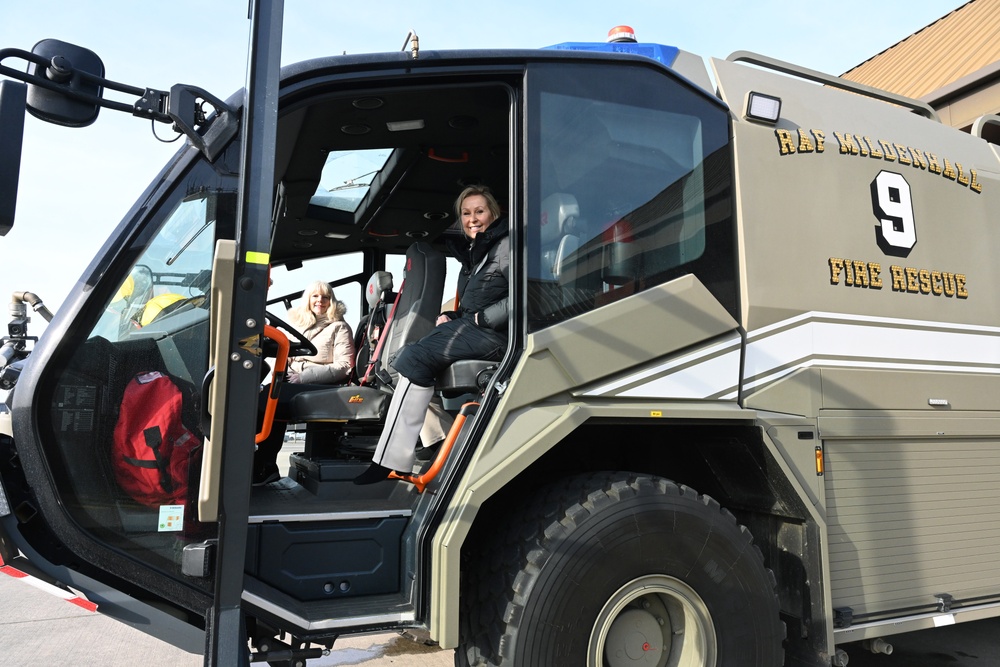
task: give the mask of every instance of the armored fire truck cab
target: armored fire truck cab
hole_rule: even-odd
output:
[[[275,124],[249,90],[216,107],[130,211],[28,357],[0,420],[0,553],[4,561],[83,592],[103,612],[220,663],[255,660],[298,665],[343,634],[418,627],[455,653],[458,665],[845,665],[845,645],[1000,614],[1000,531],[990,519],[1000,487],[1000,301],[995,296],[1000,164],[993,145],[940,124],[927,106],[747,53],[708,62],[672,47],[633,44],[571,44],[535,51],[431,51],[333,57],[285,67],[273,89]],[[458,235],[453,200],[465,185],[483,183],[498,193],[511,239],[509,344],[501,361],[468,360],[448,370],[436,390],[456,420],[445,446],[410,477],[359,488],[350,480],[367,466],[393,385],[392,352],[430,330],[446,299],[444,241]],[[350,385],[314,387],[291,410],[306,438],[277,483],[250,487],[262,367],[268,355],[309,347],[281,318],[297,295],[267,295],[267,265],[296,271],[305,286],[317,261],[332,260],[323,278],[380,332],[355,320],[364,356]],[[189,493],[176,503],[148,506],[127,494],[117,478],[112,446],[127,383],[153,371],[172,378],[185,395],[185,420],[202,444],[190,462]],[[213,132],[213,123],[236,118],[239,132]]]

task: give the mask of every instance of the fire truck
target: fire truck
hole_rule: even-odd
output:
[[[850,649],[890,652],[892,635],[1000,615],[1000,529],[992,517],[1000,498],[1000,301],[988,291],[1000,282],[1000,238],[992,227],[1000,204],[1000,161],[979,120],[970,135],[944,125],[926,104],[748,52],[708,61],[673,47],[639,42],[568,43],[537,50],[423,51],[413,34],[402,52],[335,56],[279,68],[282,3],[256,3],[247,88],[224,100],[189,85],[160,91],[111,82],[97,53],[55,40],[0,52],[4,230],[11,226],[24,115],[73,127],[93,123],[101,106],[172,124],[187,140],[118,225],[38,341],[29,336],[27,306],[42,307],[34,293],[15,293],[0,362],[8,398],[0,413],[0,553],[3,563],[84,597],[100,611],[219,664],[302,665],[346,634],[418,628],[456,655],[456,665],[560,666],[683,665],[846,665]],[[488,184],[499,197],[511,238],[509,342],[501,361],[460,361],[440,377],[435,391],[455,423],[438,457],[395,479],[359,488],[351,480],[368,464],[393,385],[392,353],[429,332],[446,299],[444,245],[457,234],[453,200],[469,184]],[[305,440],[277,482],[253,487],[251,473],[264,364],[309,351],[309,342],[281,320],[290,298],[268,294],[268,266],[306,273],[318,261],[335,260],[336,271],[322,277],[339,292],[359,294],[354,312],[385,320],[351,384],[313,387],[290,407]],[[186,388],[186,411],[200,442],[184,500],[153,507],[135,501],[116,480],[112,443],[128,380],[153,371]],[[134,104],[114,106],[108,90],[136,96]]]

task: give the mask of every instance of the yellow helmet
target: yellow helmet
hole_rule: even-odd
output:
[[[134,293],[135,285],[135,281],[131,274],[129,275],[122,284],[112,300],[112,302],[115,302],[127,299]]]
[[[152,322],[164,309],[173,304],[186,298],[180,294],[172,293],[165,293],[152,298],[146,303],[139,322],[141,326],[145,326]]]

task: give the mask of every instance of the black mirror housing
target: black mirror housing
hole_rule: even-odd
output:
[[[100,82],[104,77],[104,64],[96,54],[88,49],[54,39],[48,39],[38,42],[32,49],[33,54],[45,59],[47,67],[31,61],[28,70],[29,76],[43,77],[56,86],[54,90],[36,85],[29,85],[27,96],[27,110],[34,116],[45,121],[69,127],[84,127],[93,123],[98,116],[103,88]]]

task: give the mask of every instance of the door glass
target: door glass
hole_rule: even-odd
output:
[[[180,574],[180,556],[183,545],[215,536],[216,526],[195,521],[202,438],[198,417],[200,385],[208,367],[209,331],[209,291],[217,222],[232,214],[233,194],[203,191],[178,199],[167,210],[160,225],[135,243],[131,250],[136,257],[115,290],[103,302],[103,309],[88,334],[80,336],[53,388],[50,437],[43,437],[48,462],[66,509],[79,525],[100,541],[171,575]],[[210,578],[192,582],[208,587]]]
[[[529,72],[529,165],[536,178],[530,179],[528,228],[529,322],[534,330],[628,296],[688,273],[694,273],[727,306],[735,309],[734,248],[730,198],[730,170],[728,116],[724,108],[665,73],[648,67],[564,66],[538,66]]]

